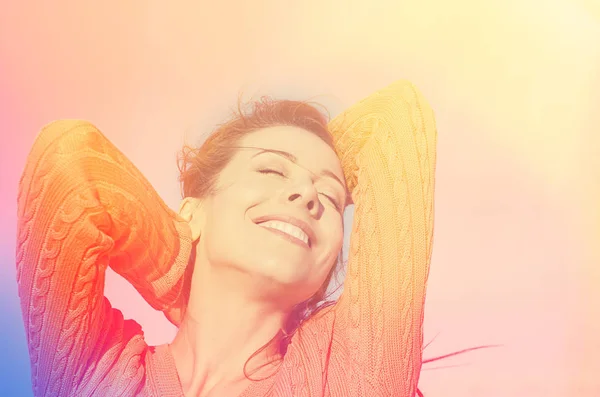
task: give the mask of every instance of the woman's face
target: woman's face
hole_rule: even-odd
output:
[[[277,126],[256,131],[242,138],[236,146],[241,147],[220,174],[215,194],[203,200],[199,210],[202,214],[202,221],[197,223],[201,234],[197,254],[211,269],[241,275],[238,280],[251,279],[261,297],[271,298],[276,297],[282,305],[293,305],[311,297],[323,283],[335,263],[343,242],[343,210],[346,204],[346,190],[343,172],[337,154],[316,135],[297,127]]]

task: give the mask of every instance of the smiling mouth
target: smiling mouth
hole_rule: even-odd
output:
[[[257,225],[269,230],[283,237],[287,237],[291,242],[298,243],[306,247],[311,247],[311,243],[310,239],[306,233],[300,228],[290,224],[286,222],[275,220],[268,220],[268,221],[257,223]]]

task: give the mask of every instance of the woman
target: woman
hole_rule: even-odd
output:
[[[184,196],[179,214],[170,211],[141,173],[89,122],[60,120],[44,128],[33,146],[20,183],[17,261],[19,289],[31,361],[33,394],[59,396],[415,396],[421,366],[423,304],[432,244],[433,204],[436,132],[432,110],[411,83],[401,81],[381,90],[353,106],[327,125],[323,115],[307,104],[288,101],[260,102],[250,114],[240,114],[222,126],[198,149],[185,147],[180,165]],[[126,319],[103,298],[104,275],[107,265],[128,280],[154,308],[163,311],[179,329],[173,343],[149,348],[137,323]],[[342,246],[342,212],[351,199],[356,204],[344,293],[334,305],[322,304]]]

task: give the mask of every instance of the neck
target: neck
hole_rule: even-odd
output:
[[[242,280],[249,281],[248,276],[241,274],[232,274],[233,270],[216,270],[206,266],[195,268],[192,280],[190,299],[182,322],[174,340],[170,346],[184,391],[186,395],[202,395],[214,388],[224,384],[248,385],[243,367],[250,378],[261,378],[273,373],[274,366],[278,361],[277,343],[282,325],[286,317],[285,311],[269,302],[250,296]],[[277,335],[276,340],[258,354],[254,354]]]

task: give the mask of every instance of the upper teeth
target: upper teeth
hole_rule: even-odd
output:
[[[279,221],[267,221],[259,224],[261,226],[278,230],[288,234],[303,241],[308,244],[309,239],[306,233],[301,229],[295,226],[285,222]]]

